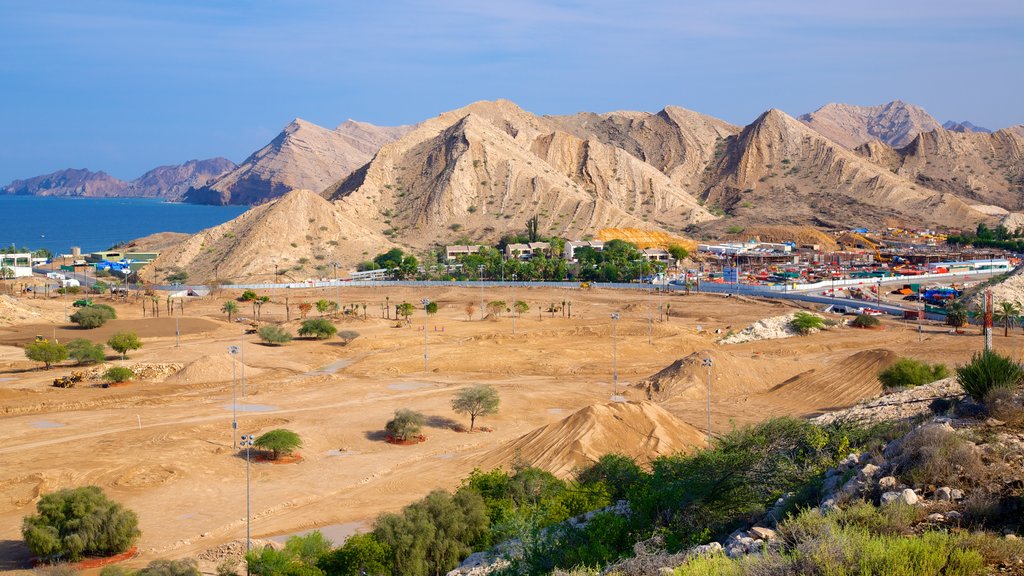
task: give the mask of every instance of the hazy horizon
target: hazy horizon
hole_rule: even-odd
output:
[[[747,124],[768,108],[779,108],[795,116],[834,102],[873,106],[897,99],[920,105],[940,121],[969,121],[992,130],[1024,122],[1016,97],[1024,83],[1017,71],[1024,58],[1024,5],[1005,2],[865,2],[855,8],[781,0],[766,7],[754,2],[653,2],[637,7],[610,2],[533,1],[481,6],[471,2],[400,1],[383,5],[341,5],[323,0],[277,3],[182,0],[144,3],[104,0],[83,5],[66,0],[37,4],[0,0],[0,69],[9,84],[0,94],[0,115],[8,135],[0,143],[0,184],[65,168],[86,168],[129,180],[156,166],[222,155],[238,163],[297,117],[331,128],[349,118],[383,125],[410,124],[477,100],[505,98],[538,115],[626,109],[655,111],[667,105],[681,106],[738,124]]]

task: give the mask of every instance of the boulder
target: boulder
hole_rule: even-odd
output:
[[[934,496],[935,499],[941,501],[948,501],[952,499],[952,492],[951,488],[947,487],[940,487],[935,491]]]
[[[916,505],[919,499],[916,493],[911,489],[907,488],[900,492],[900,499],[904,504],[911,505]]]
[[[762,540],[773,540],[777,538],[776,531],[769,528],[759,526],[755,526],[748,531],[748,533],[751,537]]]
[[[933,522],[940,523],[945,521],[945,516],[940,513],[932,513],[927,516],[927,521]]]
[[[888,491],[890,492],[885,492],[881,495],[880,499],[881,505],[886,505],[899,500],[901,493],[896,491]]]
[[[862,480],[867,480],[872,478],[881,470],[878,466],[869,463],[862,468],[859,474],[859,478]]]
[[[878,484],[880,489],[884,491],[891,491],[896,489],[899,484],[897,479],[893,476],[887,476],[880,478]]]
[[[958,521],[962,519],[961,513],[955,510],[950,510],[945,513],[945,519],[952,521]]]
[[[959,489],[951,489],[950,494],[952,500],[961,500],[964,498],[964,494],[963,490]]]

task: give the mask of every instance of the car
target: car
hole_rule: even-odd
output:
[[[73,302],[73,307],[88,307],[93,305],[93,300],[86,298],[84,299],[80,299]]]

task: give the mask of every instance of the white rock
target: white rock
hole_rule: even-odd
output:
[[[868,479],[872,478],[879,472],[880,468],[873,464],[867,464],[861,469],[860,474],[860,479]]]
[[[879,479],[879,488],[884,491],[890,491],[895,489],[898,485],[898,481],[895,477],[891,476],[886,476]]]
[[[940,513],[932,513],[927,516],[927,520],[933,522],[938,522],[940,523],[945,521],[944,515]]]
[[[776,531],[765,527],[757,526],[752,528],[747,532],[753,537],[762,540],[774,540],[777,536]]]
[[[919,499],[916,493],[911,489],[908,488],[903,490],[900,494],[900,498],[902,502],[908,505],[916,505]]]

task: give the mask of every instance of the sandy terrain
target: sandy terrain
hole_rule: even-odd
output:
[[[648,399],[642,381],[681,359],[651,400],[687,424],[658,422],[658,428],[677,430],[673,442],[700,441],[706,429],[706,369],[692,358],[712,355],[712,430],[718,432],[774,414],[806,415],[850,404],[879,390],[873,373],[893,356],[912,354],[928,361],[961,362],[982,345],[977,335],[952,335],[942,326],[926,326],[922,345],[914,325],[885,320],[883,330],[832,329],[810,336],[719,346],[720,335],[793,310],[793,305],[735,297],[667,295],[599,290],[518,289],[515,297],[531,304],[531,311],[517,320],[515,336],[509,319],[467,321],[465,304],[480,302],[479,290],[446,288],[345,289],[343,303],[367,303],[367,319],[340,319],[337,326],[361,333],[353,343],[297,341],[281,347],[262,347],[252,335],[244,338],[245,398],[239,393],[239,435],[288,426],[305,441],[300,463],[252,465],[252,535],[263,538],[320,527],[359,527],[382,511],[395,510],[435,488],[453,488],[473,467],[494,464],[503,447],[538,428],[561,421],[589,405],[607,403],[612,395],[612,311],[621,311],[617,348],[620,392],[630,400]],[[70,365],[43,372],[13,344],[39,335],[92,336],[88,331],[62,330],[60,299],[31,301],[42,312],[13,327],[0,328],[0,493],[0,571],[24,567],[28,555],[20,540],[20,519],[31,512],[41,492],[94,483],[138,513],[143,533],[137,565],[159,557],[191,556],[245,536],[245,464],[232,447],[232,362],[225,349],[241,342],[243,326],[226,322],[219,309],[227,295],[188,303],[179,348],[167,318],[143,320],[139,303],[117,304],[120,327],[145,330],[144,348],[130,354],[128,364],[181,365],[180,372],[105,390],[87,382],[73,389],[52,388],[49,380],[72,370]],[[482,381],[497,387],[503,399],[500,414],[477,421],[493,432],[459,433],[451,429],[451,420],[466,421],[448,406],[455,390]],[[417,408],[430,418],[425,444],[396,446],[381,441],[383,424],[400,407]],[[439,313],[428,321],[429,372],[423,372],[424,318],[419,310],[408,327],[378,317],[385,296],[392,304],[428,297],[440,303]],[[590,426],[566,426],[565,460],[556,458],[560,448],[545,435],[535,454],[526,441],[516,456],[557,468],[573,457],[574,432]],[[294,332],[299,301],[335,297],[333,291],[288,291]],[[571,299],[573,319],[536,313],[539,307]],[[283,303],[263,306],[263,319],[284,320]],[[671,299],[673,318],[659,323],[656,304]],[[1023,335],[995,338],[998,347],[1018,347]],[[483,298],[510,300],[511,295],[492,291]]]

